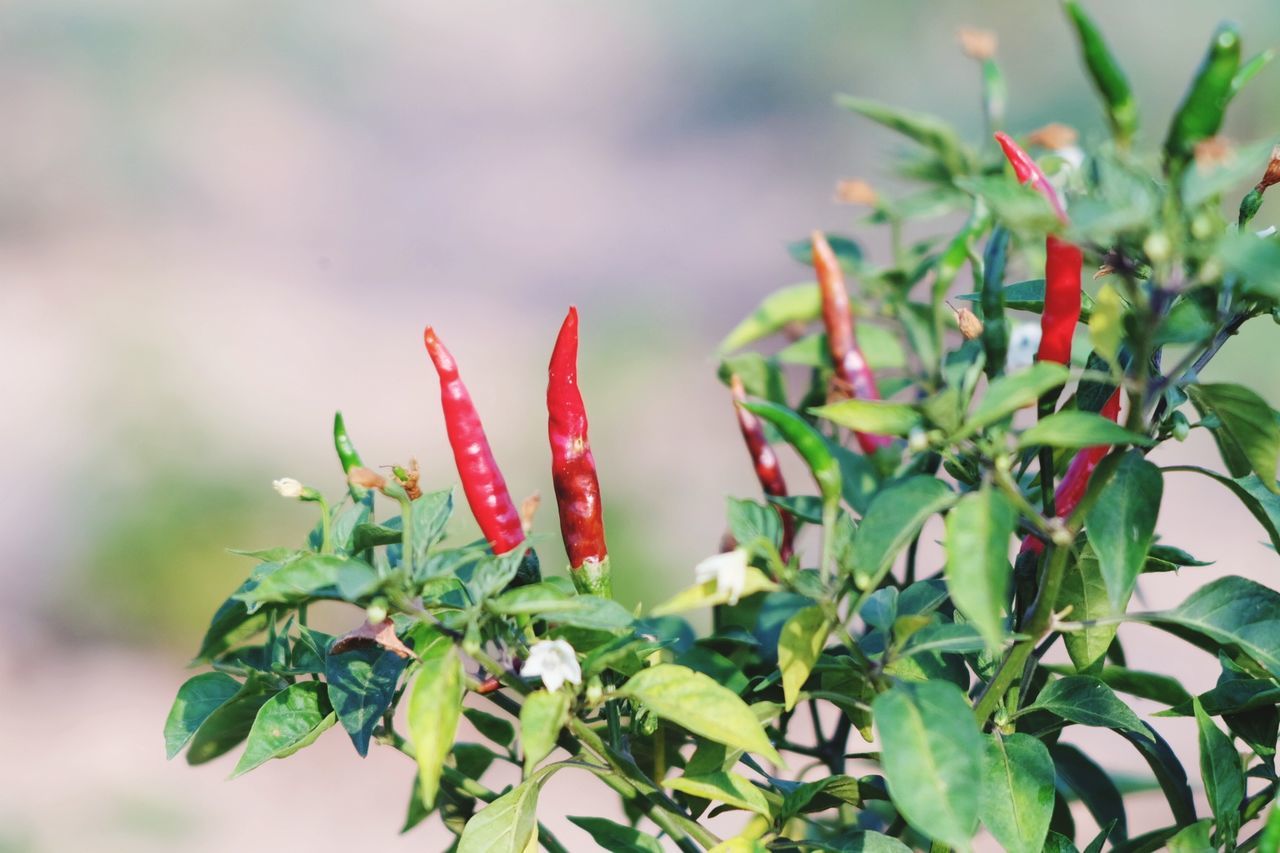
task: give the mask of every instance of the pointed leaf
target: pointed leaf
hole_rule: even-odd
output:
[[[1111,420],[1096,413],[1067,409],[1042,419],[1021,434],[1018,441],[1019,447],[1046,446],[1065,448],[1081,448],[1125,444],[1149,446],[1154,442],[1147,436],[1132,432]]]
[[[408,662],[395,652],[373,645],[335,655],[329,654],[326,658],[326,680],[329,685],[329,699],[337,713],[338,719],[349,734],[358,753],[363,757],[367,752],[372,732],[391,703],[400,675]]]
[[[1096,677],[1083,675],[1072,675],[1063,677],[1050,682],[1025,711],[1036,710],[1046,711],[1071,722],[1089,726],[1114,728],[1140,732],[1145,730],[1142,720],[1104,683]]]
[[[521,744],[524,755],[524,772],[527,778],[540,762],[548,756],[555,747],[558,736],[567,719],[571,695],[562,691],[538,690],[526,696],[520,711],[520,730]]]
[[[1276,485],[1277,462],[1280,457],[1280,426],[1277,422],[1275,413],[1267,403],[1253,391],[1243,386],[1226,383],[1188,385],[1186,391],[1201,414],[1215,414],[1221,425],[1213,430],[1225,461],[1233,477],[1241,477],[1252,471],[1273,491],[1280,491]]]
[[[945,482],[929,476],[914,476],[885,488],[871,502],[855,537],[852,552],[854,579],[860,589],[874,589],[890,569],[899,552],[912,540],[932,514],[947,508],[955,501],[956,495]]]
[[[948,514],[946,521],[947,584],[956,608],[978,628],[990,649],[998,649],[1006,636],[1004,617],[1011,571],[1008,556],[1009,542],[1017,522],[1017,513],[1002,495],[990,488],[985,487],[962,498]]]
[[[663,853],[663,848],[656,838],[631,827],[618,824],[604,818],[569,816],[569,821],[589,833],[598,846],[611,853]]]
[[[1240,757],[1229,737],[1216,727],[1197,699],[1192,701],[1197,723],[1201,774],[1210,808],[1215,818],[1219,845],[1229,844],[1228,849],[1234,848],[1235,840],[1240,828],[1239,810],[1245,795],[1245,776]]]
[[[256,768],[271,759],[287,757],[313,742],[336,721],[324,684],[317,681],[307,681],[293,684],[273,696],[259,709],[248,736],[245,750],[232,775],[239,776]]]
[[[536,848],[537,828],[536,806],[541,786],[554,767],[544,769],[484,807],[468,820],[456,847],[456,853],[523,853]]]
[[[881,760],[892,800],[909,824],[931,838],[957,848],[968,849],[979,817],[979,787],[975,782],[981,778],[984,745],[970,705],[960,688],[946,681],[932,681],[919,684],[900,684],[879,695],[873,703],[874,722],[881,744]]]
[[[166,757],[171,760],[182,750],[209,716],[240,690],[240,683],[227,674],[219,672],[210,672],[197,675],[185,682],[179,689],[165,724]]]
[[[1085,518],[1086,532],[1089,543],[1098,560],[1099,567],[1111,603],[1116,612],[1123,612],[1142,569],[1154,536],[1155,527],[1163,492],[1163,482],[1159,468],[1145,459],[1139,451],[1130,451],[1114,462],[1114,473],[1105,483]],[[1097,477],[1106,476],[1100,467]]]
[[[439,781],[445,760],[453,747],[465,689],[463,665],[454,644],[435,644],[423,660],[409,696],[408,707],[408,724],[416,755],[422,801],[427,810],[434,807],[439,788]]]
[[[778,642],[778,662],[782,677],[785,710],[790,711],[795,705],[801,690],[822,651],[831,628],[819,606],[805,608],[792,615],[783,626]]]
[[[1158,625],[1185,629],[1200,634],[1226,646],[1236,647],[1257,661],[1273,675],[1280,676],[1280,593],[1241,577],[1227,575],[1198,589],[1176,608],[1146,617]]]
[[[953,438],[957,440],[969,436],[983,428],[1003,420],[1022,408],[1035,404],[1043,394],[1064,384],[1070,376],[1067,367],[1051,362],[1038,362],[1029,368],[1011,375],[1004,376],[992,382],[980,403]]]
[[[906,436],[913,430],[923,425],[923,419],[919,411],[907,404],[874,400],[850,399],[809,409],[811,414],[848,429],[872,434]]]
[[[1039,853],[1047,836],[1055,802],[1054,763],[1045,744],[1030,735],[1017,733],[1004,737],[987,734],[980,813],[982,822],[1006,851],[1013,853]]]
[[[668,778],[663,785],[694,797],[721,802],[736,808],[750,811],[767,816],[769,812],[768,804],[763,793],[743,776],[731,772],[723,771],[693,776],[687,775]]]

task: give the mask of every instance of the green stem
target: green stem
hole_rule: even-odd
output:
[[[823,585],[826,586],[836,576],[835,555],[835,526],[837,521],[838,503],[829,501],[824,503],[822,515],[822,541],[821,568]]]
[[[331,520],[330,513],[330,509],[327,502],[322,495],[317,495],[314,499],[319,505],[321,512],[321,530],[322,534],[321,553],[327,554],[332,553]]]

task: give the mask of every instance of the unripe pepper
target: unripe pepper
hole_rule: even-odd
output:
[[[1215,34],[1207,52],[1170,125],[1165,144],[1166,167],[1169,172],[1178,173],[1191,156],[1196,144],[1215,135],[1221,127],[1226,108],[1234,92],[1233,84],[1240,65],[1241,43],[1239,34],[1232,23],[1224,23]]]
[[[480,419],[466,387],[460,378],[456,362],[430,326],[424,332],[425,345],[439,376],[445,424],[464,492],[473,515],[495,554],[505,554],[526,541],[518,512],[490,448]]]
[[[855,399],[879,400],[880,396],[873,373],[857,343],[844,277],[833,249],[823,234],[816,230],[812,235],[812,257],[822,296],[822,313],[828,339],[828,345],[836,376],[850,391]],[[857,432],[854,436],[865,453],[870,454],[893,443],[890,437]]]
[[[1054,235],[1047,235],[1046,240],[1045,296],[1041,319],[1042,334],[1037,359],[1067,365],[1070,361],[1072,341],[1081,310],[1081,275],[1084,258],[1079,247]],[[1063,225],[1068,221],[1064,205],[1046,175],[1029,155],[1004,133],[996,133],[996,138],[1012,166],[1019,181],[1030,185],[1047,198]]]
[[[349,475],[354,468],[363,468],[364,465],[347,432],[342,412],[338,411],[334,415],[333,434],[335,449],[343,468],[344,473]],[[370,489],[349,480],[348,485],[350,494],[355,501],[365,501],[371,505]]]
[[[1095,24],[1074,0],[1066,0],[1064,7],[1075,29],[1086,66],[1096,88],[1105,102],[1108,120],[1111,126],[1113,135],[1121,147],[1126,147],[1138,129],[1139,122],[1137,105],[1128,80]]]
[[[570,561],[571,575],[576,586],[581,592],[610,597],[612,592],[598,477],[588,438],[588,421],[577,378],[578,316],[576,307],[571,307],[560,329],[549,364],[547,397],[549,437],[552,455],[552,473],[563,541]]]
[[[730,385],[739,426],[759,481],[765,494],[776,497],[786,497],[788,493],[777,455],[768,442],[760,419],[744,407],[746,400],[745,390],[741,380],[736,374],[731,376]],[[794,551],[795,521],[790,512],[775,504],[782,526],[782,541],[778,552],[785,563]]]

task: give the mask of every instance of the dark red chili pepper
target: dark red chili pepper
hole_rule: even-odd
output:
[[[430,326],[424,332],[425,345],[439,376],[443,409],[447,432],[464,491],[473,515],[495,554],[503,554],[519,546],[525,539],[518,512],[492,453],[480,419],[465,385],[460,378],[455,360],[440,341]]]
[[[1073,512],[1085,495],[1091,477],[1095,469],[1111,448],[1107,445],[1081,449],[1072,460],[1055,491],[1054,497],[1055,509],[1059,517],[1065,518]],[[1113,421],[1118,421],[1120,405],[1120,391],[1118,387],[1104,404],[1100,414]],[[1032,535],[1023,541],[1020,553],[1032,552],[1039,553],[1043,551],[1043,542]]]
[[[744,408],[742,404],[746,402],[745,390],[741,380],[736,374],[731,376],[730,385],[738,422],[758,479],[765,494],[777,497],[786,497],[788,493],[777,455],[767,441],[762,423],[758,417]],[[778,551],[783,561],[789,561],[794,549],[795,521],[791,513],[775,505],[782,525],[782,541]]]
[[[828,345],[836,376],[855,398],[877,401],[880,397],[874,375],[857,343],[844,277],[833,249],[823,234],[816,230],[812,235],[812,257],[822,296],[822,313],[828,339]],[[856,439],[865,453],[872,454],[877,450],[892,445],[891,437],[855,432]]]
[[[1041,318],[1042,336],[1037,356],[1039,360],[1069,365],[1073,338],[1081,309],[1081,277],[1083,255],[1079,247],[1054,235],[1046,236],[1045,298]],[[1068,220],[1062,201],[1044,173],[1031,157],[1003,132],[994,134],[1021,183],[1031,185],[1049,201],[1060,221],[1066,224]]]
[[[552,454],[552,473],[563,539],[575,584],[581,591],[606,596],[612,594],[602,512],[601,496],[597,473],[588,438],[588,421],[577,378],[578,315],[575,307],[571,306],[558,335],[548,369],[549,382],[547,392],[548,430]]]

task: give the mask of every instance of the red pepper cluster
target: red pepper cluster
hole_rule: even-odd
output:
[[[587,436],[587,417],[577,381],[578,318],[576,308],[570,308],[555,344],[549,368],[547,400],[553,476],[563,537],[576,584],[585,592],[608,595],[610,590],[599,483]],[[477,411],[459,374],[457,364],[430,326],[424,336],[426,347],[438,374],[447,433],[468,505],[495,555],[509,552],[526,542],[520,515],[497,465]]]

